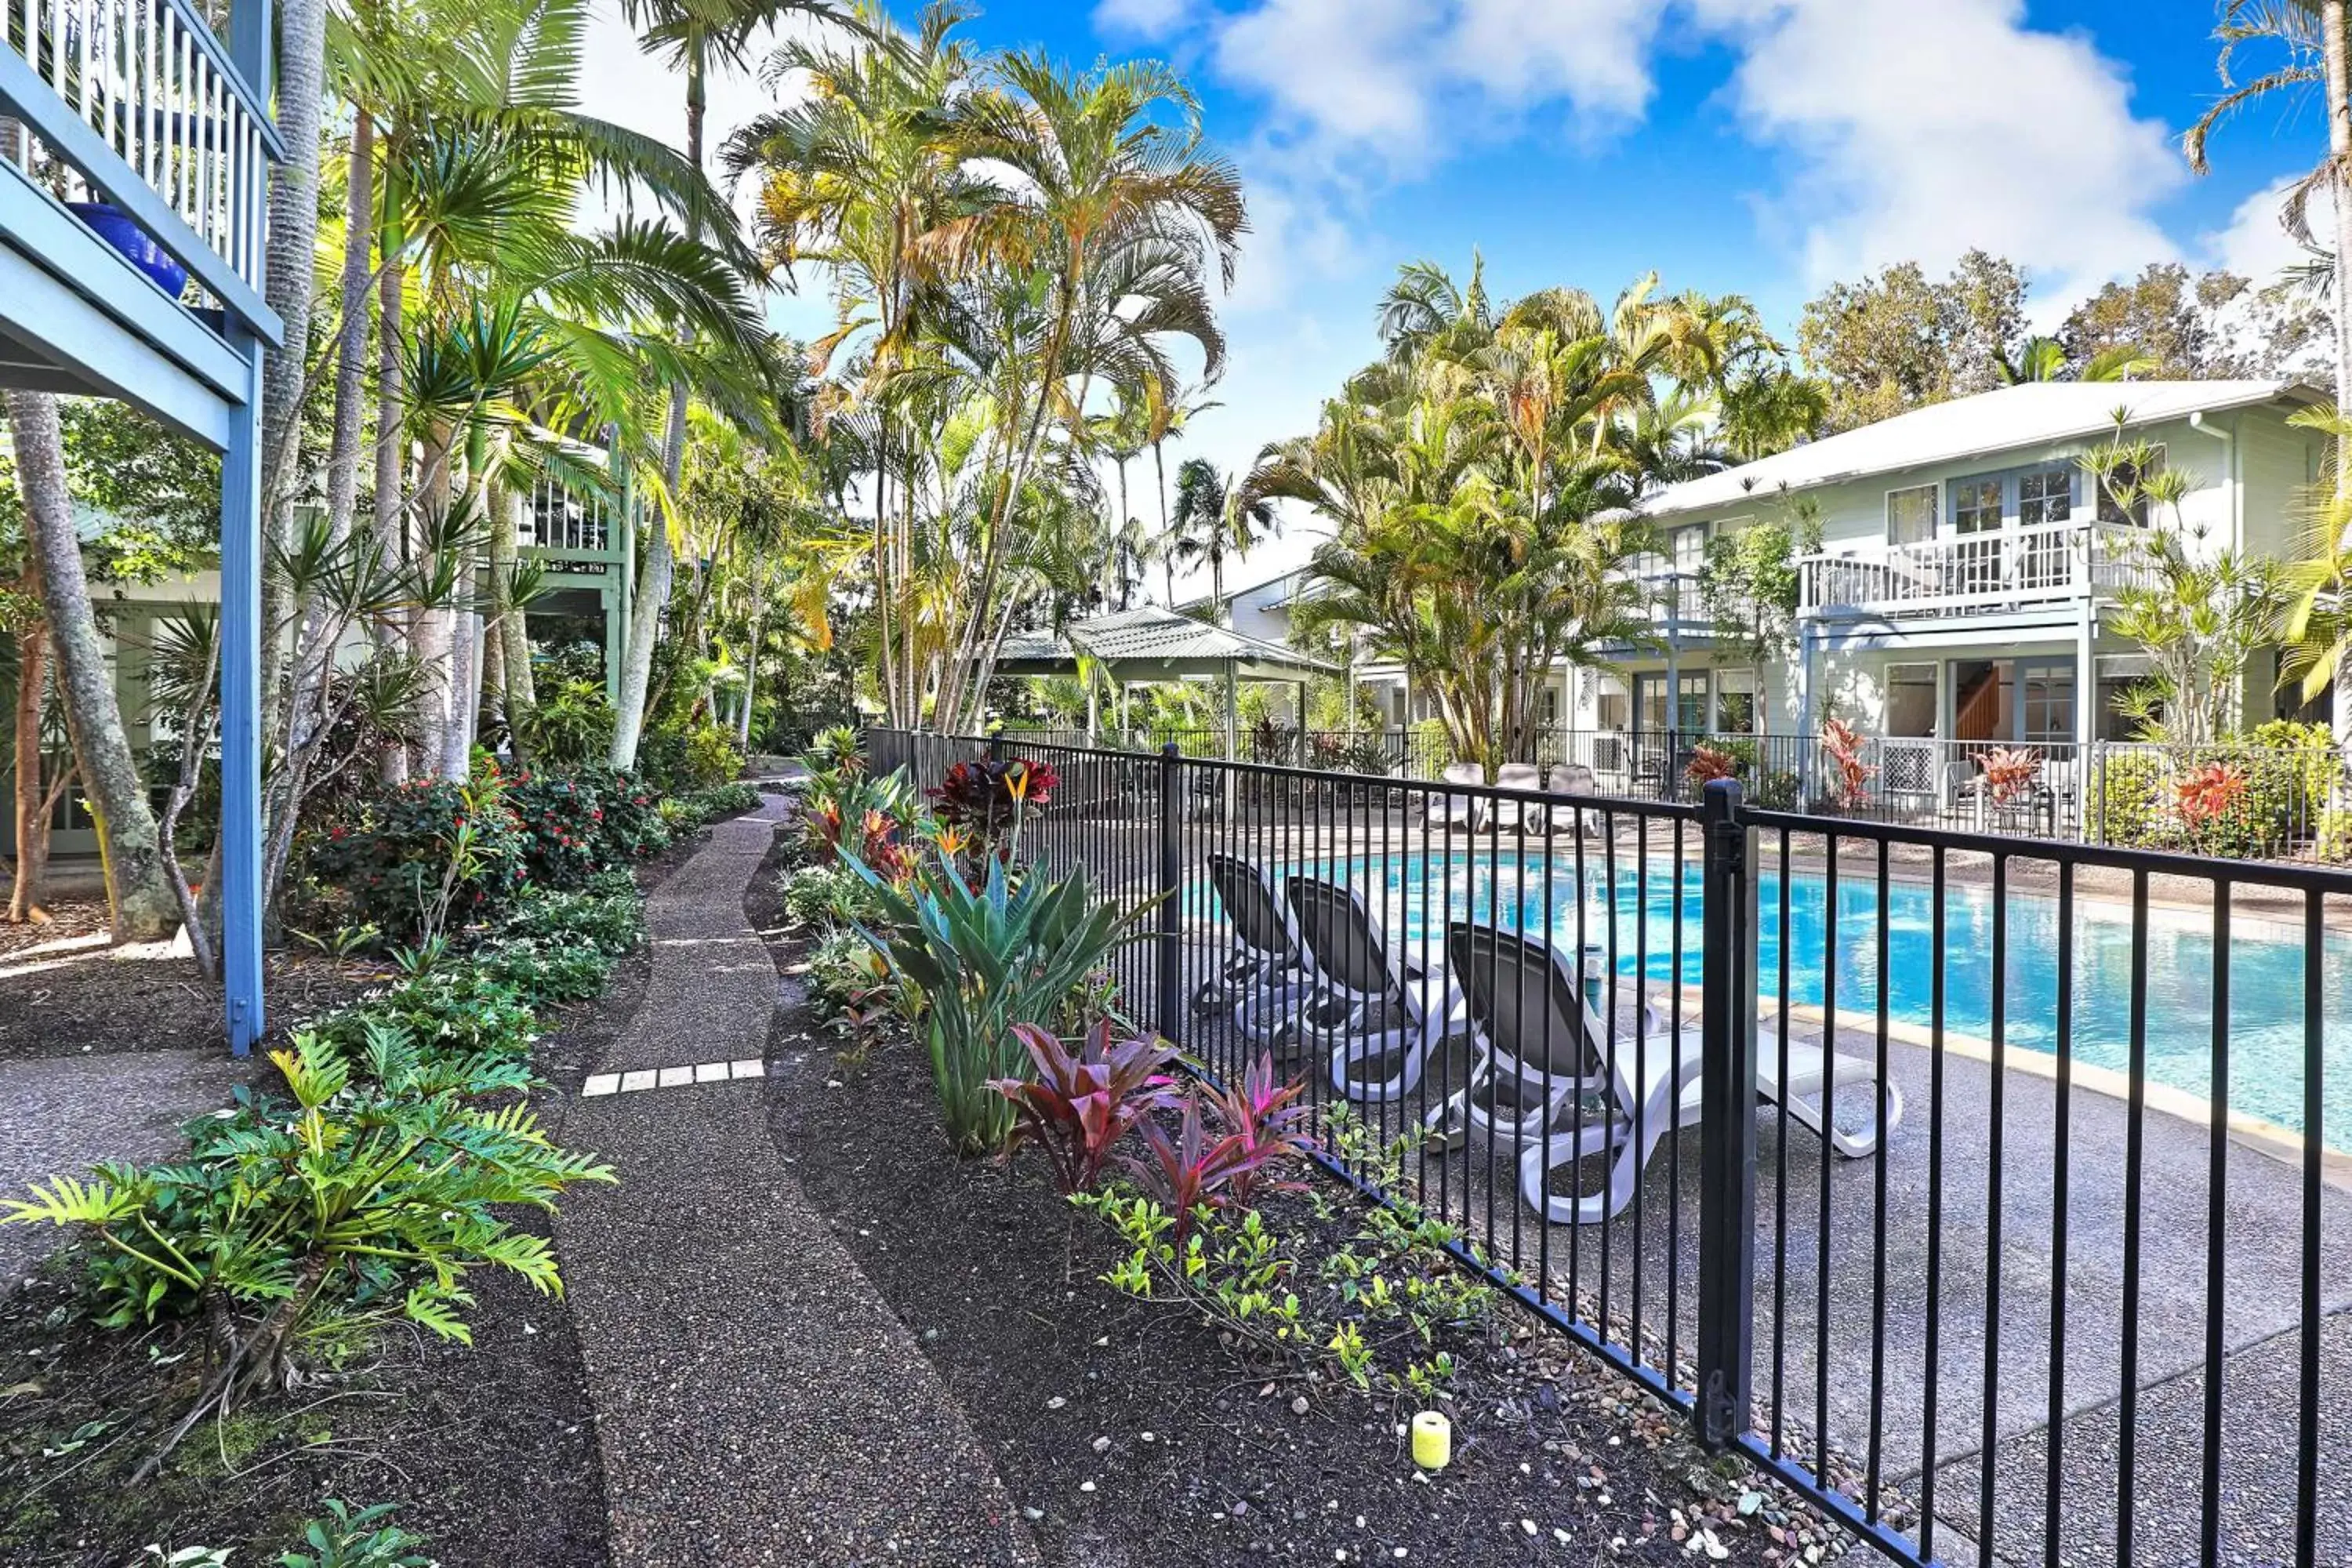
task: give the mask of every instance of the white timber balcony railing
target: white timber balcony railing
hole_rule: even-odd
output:
[[[16,122],[0,141],[0,155],[68,204],[93,228],[116,219],[77,204],[103,203],[186,268],[205,298],[186,302],[216,305],[250,322],[271,321],[259,300],[266,245],[268,181],[282,148],[260,95],[191,0],[0,0],[7,47],[0,52],[0,112]]]
[[[1801,609],[1806,613],[1843,610],[1894,616],[1939,616],[2024,609],[2111,594],[2143,578],[2142,530],[2129,525],[2072,521],[1945,537],[1916,543],[1875,544],[1802,557]]]
[[[612,548],[607,500],[596,492],[575,490],[553,475],[541,475],[522,502],[518,542],[522,547],[561,555],[604,556]]]

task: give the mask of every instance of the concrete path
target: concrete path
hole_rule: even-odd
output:
[[[567,1116],[564,1142],[597,1152],[622,1177],[618,1187],[584,1189],[565,1201],[558,1243],[596,1415],[618,1568],[727,1568],[730,1565],[1032,1564],[1038,1556],[987,1457],[920,1349],[814,1211],[769,1140],[761,1101],[769,1082],[730,1074],[579,1100]],[[772,797],[754,814],[717,826],[711,840],[648,900],[654,965],[643,1003],[593,1075],[762,1058],[779,983],[771,958],[742,914],[743,893],[769,847],[783,804]]]
[[[185,1148],[177,1131],[184,1121],[228,1104],[233,1087],[270,1070],[261,1058],[237,1062],[220,1048],[123,1053],[0,1062],[0,1119],[9,1131],[0,1141],[0,1196],[19,1197],[29,1184],[60,1174],[80,1175],[101,1160],[150,1161],[176,1155]],[[66,1237],[49,1226],[0,1226],[0,1294],[10,1290]]]

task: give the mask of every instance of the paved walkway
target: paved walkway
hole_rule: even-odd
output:
[[[584,1189],[565,1200],[557,1237],[596,1415],[618,1568],[727,1568],[730,1565],[1029,1564],[1038,1556],[983,1450],[917,1343],[831,1234],[769,1142],[762,1105],[767,1081],[729,1073],[579,1100],[566,1119],[564,1142],[596,1152],[621,1174],[618,1187]],[[654,967],[644,1001],[593,1073],[638,1073],[763,1058],[779,982],[769,954],[742,915],[743,892],[768,849],[782,806],[772,796],[757,813],[717,826],[710,843],[670,877],[648,902]]]
[[[19,1197],[29,1184],[64,1173],[79,1177],[100,1160],[149,1161],[175,1155],[184,1148],[177,1131],[184,1121],[227,1105],[234,1086],[269,1070],[258,1057],[240,1063],[215,1048],[84,1056],[0,1062],[0,1100],[9,1134],[0,1141],[0,1196]],[[0,1294],[10,1290],[66,1237],[50,1226],[0,1226]]]

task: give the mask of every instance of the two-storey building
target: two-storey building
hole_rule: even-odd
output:
[[[2061,782],[2092,741],[2125,738],[2118,697],[2148,671],[2144,655],[2115,632],[2116,594],[2144,570],[2140,543],[2148,526],[2178,523],[2196,553],[2231,548],[2279,558],[2292,551],[2297,498],[2319,475],[2325,439],[2289,420],[2319,395],[2291,383],[2229,381],[2027,384],[1936,405],[1664,489],[1643,508],[1675,567],[1703,562],[1710,540],[1757,522],[1807,514],[1819,531],[1818,548],[1798,562],[1801,588],[1793,637],[1785,655],[1757,664],[1714,650],[1705,628],[1659,632],[1671,647],[1629,653],[1621,674],[1580,673],[1568,721],[1577,729],[1811,735],[1832,715],[1877,740],[1883,790],[1925,806],[1986,747],[2032,746]],[[2179,508],[2122,507],[2085,468],[2085,457],[2117,441],[2148,449],[2149,465],[2183,476]],[[2249,670],[2242,711],[2249,723],[2295,711],[2269,657]]]

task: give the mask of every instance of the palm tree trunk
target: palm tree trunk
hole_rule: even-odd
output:
[[[376,441],[373,522],[378,545],[388,562],[407,560],[403,492],[408,455],[404,416],[404,379],[401,357],[405,268],[396,259],[402,242],[397,227],[397,184],[387,171],[381,203],[380,249],[383,258],[379,291]],[[390,784],[404,782],[409,775],[407,747],[395,744],[385,747],[381,761],[382,778]],[[390,647],[403,637],[407,616],[395,615],[372,628],[380,647]]]
[[[6,397],[28,536],[43,577],[44,604],[79,768],[96,823],[115,942],[148,940],[168,935],[177,923],[177,904],[162,861],[156,823],[127,737],[88,587],[66,482],[61,429],[53,395],[11,389]]]
[[[623,668],[609,765],[616,771],[633,772],[646,715],[654,651],[663,611],[672,592],[676,564],[666,522],[658,517],[647,541],[646,568],[638,581]],[[664,478],[674,504],[681,474],[688,403],[688,390],[682,382],[671,387],[663,450]],[[698,45],[687,61],[687,154],[697,174],[703,171],[704,84]],[[689,216],[687,226],[688,239],[699,239],[699,221]]]
[[[364,417],[362,383],[369,323],[367,298],[373,241],[374,127],[372,114],[362,105],[354,122],[349,165],[345,243],[341,281],[342,316],[338,335],[332,433],[326,474],[328,516],[334,539],[348,538],[355,514],[358,460]]]
[[[30,623],[17,633],[17,661],[14,733],[14,790],[16,867],[7,917],[12,923],[25,923],[47,918],[39,905],[50,841],[50,815],[43,776],[42,721],[47,676],[47,637],[46,626],[30,616]],[[37,601],[41,595],[37,557],[28,561],[17,588]]]
[[[535,691],[530,667],[525,608],[515,602],[514,577],[518,558],[518,542],[509,497],[501,492],[493,499],[488,551],[499,679],[496,689],[517,759],[527,759],[527,746],[522,735],[535,703]]]
[[[1174,559],[1168,542],[1169,519],[1162,439],[1155,439],[1152,444],[1160,521],[1160,538],[1161,542],[1165,606],[1172,609],[1174,602],[1173,594]]]

